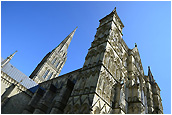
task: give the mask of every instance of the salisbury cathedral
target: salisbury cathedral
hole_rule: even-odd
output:
[[[115,8],[110,14],[99,20],[100,23],[95,36],[94,40],[91,45],[85,58],[85,62],[81,68],[60,76],[59,75],[67,59],[67,50],[74,35],[77,30],[77,26],[55,49],[46,54],[29,77],[24,74],[12,65],[9,63],[17,51],[15,52],[5,59],[1,58],[1,113],[6,114],[78,114],[149,114],[162,114],[163,112],[162,102],[160,94],[160,89],[158,85],[155,81],[152,73],[150,67],[148,67],[148,73],[146,76],[144,73],[141,60],[137,46],[137,44],[131,49],[127,46],[122,37],[122,30],[124,26],[117,13]]]

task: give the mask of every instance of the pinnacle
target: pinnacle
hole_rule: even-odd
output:
[[[137,44],[135,42],[135,47],[137,47]]]
[[[113,11],[111,12],[115,12],[116,10],[116,6]]]
[[[3,68],[6,64],[10,62],[10,61],[13,57],[17,51],[17,49],[14,53],[9,56],[3,61],[1,63],[1,68]]]
[[[10,57],[12,58],[15,54],[17,51],[17,49],[14,53],[9,56]]]
[[[53,51],[59,47],[60,47],[60,50],[64,45],[67,44],[67,48],[68,48],[68,47],[73,37],[73,36],[77,28],[79,27],[78,26],[55,49],[51,50]],[[67,50],[67,49],[66,50]]]

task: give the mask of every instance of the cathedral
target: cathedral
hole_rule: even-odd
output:
[[[149,65],[147,76],[144,73],[141,60],[136,43],[134,48],[129,49],[122,37],[122,30],[124,26],[117,13],[116,8],[109,14],[98,21],[100,22],[94,40],[91,45],[85,58],[85,62],[81,68],[60,76],[59,75],[67,59],[67,50],[74,35],[77,27],[55,48],[51,51],[43,58],[29,77],[25,75],[9,63],[16,52],[5,59],[1,59],[1,113],[4,114],[163,114],[162,100],[160,94],[160,89],[158,85],[155,81]]]

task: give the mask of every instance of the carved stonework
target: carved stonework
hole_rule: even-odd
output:
[[[163,113],[162,100],[160,94],[160,89],[155,81],[151,72],[150,67],[148,69],[148,75],[145,77],[137,45],[133,49],[129,49],[122,37],[122,30],[124,26],[117,14],[116,7],[111,13],[100,20],[100,23],[96,33],[95,38],[91,45],[85,58],[85,62],[82,68],[58,77],[59,74],[66,60],[67,50],[74,33],[76,29],[57,47],[44,58],[35,70],[30,77],[34,78],[34,79],[39,85],[35,87],[36,91],[33,91],[33,95],[29,95],[28,103],[24,107],[20,113],[31,114],[33,113],[38,114],[96,114],[154,114],[154,113],[158,114]],[[9,80],[12,83],[16,82],[12,80],[5,74],[1,72],[3,77],[2,76],[1,83],[9,85]],[[11,101],[11,103],[17,105],[13,109],[19,109],[17,102]],[[20,86],[18,86],[21,91],[25,90]],[[8,90],[7,89],[6,94],[12,90]],[[8,108],[7,105],[10,105],[10,101],[5,107]],[[18,103],[20,100],[18,97]]]

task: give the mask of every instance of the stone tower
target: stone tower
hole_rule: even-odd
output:
[[[79,77],[74,87],[72,94],[71,99],[69,98],[69,105],[73,105],[74,110],[67,110],[71,107],[66,107],[66,113],[96,113],[94,114],[103,113],[125,113],[126,109],[125,106],[127,103],[125,99],[126,95],[124,94],[125,88],[124,84],[126,81],[128,75],[127,70],[127,64],[128,48],[124,42],[122,38],[122,30],[124,26],[117,14],[116,7],[111,13],[99,21],[100,23],[96,33],[95,38],[90,47],[87,55],[85,59],[85,62],[82,69],[81,75],[77,76]],[[77,107],[81,107],[81,110],[74,111]]]
[[[66,109],[65,107],[64,113],[88,113],[101,114],[105,113],[120,114],[127,114],[125,113],[131,114],[135,113],[139,114],[152,113],[163,113],[162,105],[160,95],[158,92],[161,91],[155,82],[153,86],[149,71],[149,80],[144,74],[143,69],[138,49],[136,43],[134,49],[129,49],[125,43],[122,37],[122,30],[124,26],[117,14],[116,7],[111,13],[103,18],[99,21],[100,23],[96,33],[95,38],[90,47],[87,55],[85,59],[85,62],[75,85],[72,92],[67,104]]]
[[[67,57],[67,50],[70,43],[72,39],[77,28],[77,26],[60,44],[54,49],[45,56],[42,60],[37,66],[30,76],[28,77],[32,79],[37,83],[40,83],[47,80],[57,77],[58,77],[59,73],[60,75],[61,70],[63,67],[66,61]]]

